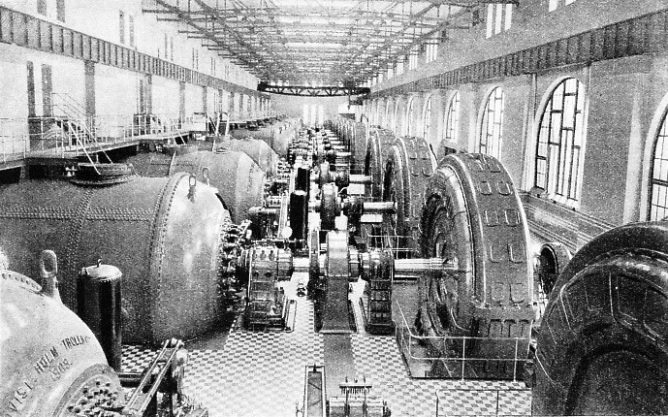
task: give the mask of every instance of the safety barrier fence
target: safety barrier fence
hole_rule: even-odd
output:
[[[400,314],[402,320],[397,327],[396,335],[400,349],[411,371],[411,377],[418,378],[446,377],[453,379],[476,379],[483,375],[496,374],[517,381],[522,379],[525,366],[531,362],[529,355],[530,339],[525,337],[481,337],[459,336],[427,336],[414,333],[405,316],[400,304],[395,303],[395,307]],[[415,369],[420,369],[422,373],[416,373]],[[434,370],[439,370],[436,375]]]
[[[23,159],[30,150],[27,129],[24,125],[25,121],[21,124],[15,119],[0,118],[0,162],[4,163]]]
[[[208,128],[208,117],[194,116],[183,119],[166,115],[145,114],[125,115],[103,115],[91,117],[72,117],[58,112],[51,116],[19,118],[0,118],[0,162],[19,160],[29,156],[59,157],[64,158],[68,152],[75,152],[84,150],[95,151],[99,148],[154,137],[167,137],[185,134],[192,131],[202,131]]]

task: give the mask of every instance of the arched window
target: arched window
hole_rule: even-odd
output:
[[[661,220],[668,217],[668,120],[668,108],[664,110],[662,122],[658,131],[655,144],[651,178],[650,211],[650,221]]]
[[[406,124],[404,129],[405,135],[410,136],[414,135],[413,134],[414,126],[414,100],[415,99],[411,98],[408,104],[407,110],[406,113]]]
[[[385,128],[391,129],[391,114],[390,110],[392,106],[391,105],[391,100],[388,99],[386,103],[385,110],[385,114],[383,122]]]
[[[488,97],[483,113],[481,129],[479,152],[499,158],[502,139],[503,109],[504,109],[504,93],[501,87],[495,87]]]
[[[460,101],[460,97],[457,91],[452,97],[448,105],[447,110],[445,114],[444,133],[443,140],[447,142],[456,142],[458,138],[459,115]]]
[[[391,129],[394,133],[398,133],[399,123],[399,116],[400,112],[399,112],[401,101],[402,100],[398,99],[397,100],[395,104],[393,117],[390,124],[391,128]]]
[[[582,160],[582,151],[585,139],[584,126],[584,117],[585,93],[583,83],[574,78],[568,78],[559,83],[552,92],[540,118],[535,163],[535,187],[545,190],[550,196],[563,203],[573,206],[579,199],[579,186],[581,182]]]
[[[431,107],[432,97],[430,96],[427,100],[424,110],[422,136],[426,141],[428,138],[431,126],[431,111],[432,111]]]

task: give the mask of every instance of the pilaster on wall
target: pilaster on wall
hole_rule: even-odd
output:
[[[85,77],[84,82],[85,86],[84,90],[85,100],[85,105],[86,117],[93,117],[96,115],[95,94],[95,64],[91,61],[84,61],[84,71]]]

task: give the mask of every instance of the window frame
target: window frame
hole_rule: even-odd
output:
[[[477,152],[492,156],[500,160],[501,151],[503,140],[503,128],[505,112],[505,93],[503,86],[499,85],[490,89],[486,96],[480,119],[479,128],[479,133],[477,147]],[[498,138],[494,137],[494,124],[492,124],[492,131],[490,136],[489,122],[490,104],[493,98],[495,104],[500,100],[501,106],[498,126]],[[500,91],[501,97],[499,98],[495,97],[497,91]],[[492,112],[495,121],[496,117],[496,110]],[[494,142],[489,141],[489,136],[493,137]],[[497,152],[490,153],[490,147]],[[496,143],[496,147],[489,146]],[[485,140],[483,143],[483,136]]]
[[[452,143],[458,141],[458,132],[460,120],[460,109],[461,103],[459,91],[456,91],[450,96],[444,113],[443,136],[440,140],[444,143]],[[450,127],[451,122],[450,118],[451,114],[454,114],[454,126]],[[454,132],[451,138],[449,132]]]
[[[422,117],[422,138],[428,141],[430,133],[432,121],[432,101],[433,95],[429,95],[425,102],[424,109]]]
[[[404,132],[406,136],[413,136],[413,132],[411,126],[413,126],[415,119],[414,108],[414,104],[415,98],[411,97],[408,102],[405,115],[405,119]]]
[[[578,208],[580,204],[586,141],[587,137],[586,125],[587,111],[587,89],[585,84],[578,78],[573,75],[556,80],[546,92],[536,120],[535,144],[533,161],[534,169],[532,181],[532,187],[543,192],[551,199],[574,209]],[[567,111],[567,97],[573,97],[571,124],[564,126],[564,115]],[[567,83],[575,80],[575,91],[569,91]],[[546,116],[550,118],[546,127],[542,126]],[[547,132],[547,140],[542,140],[542,132]],[[555,97],[561,100],[559,104],[555,109]],[[552,124],[556,118],[559,122],[559,128]],[[558,132],[558,139],[552,136]],[[557,157],[557,162],[551,162]]]
[[[488,39],[494,36],[510,30],[512,27],[513,10],[514,4],[503,4],[499,3],[495,4],[491,3],[487,5],[487,14],[485,22],[485,38]]]
[[[647,221],[658,221],[668,217],[668,104],[660,112],[659,123],[657,128],[653,134],[653,140],[651,158],[651,163],[649,175],[647,205]],[[656,206],[653,201],[655,196],[655,184],[664,189],[664,197],[663,206],[659,206],[663,211],[662,217],[655,217],[653,214],[653,208]],[[666,158],[661,160],[665,162],[665,166],[659,169],[665,169],[665,179],[655,179],[655,172],[657,161],[657,150],[659,143],[659,139],[663,139],[662,148],[662,156]]]

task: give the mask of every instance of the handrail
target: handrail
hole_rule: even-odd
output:
[[[57,93],[58,97],[53,104],[58,114],[23,117],[0,117],[0,162],[20,160],[30,155],[65,158],[71,152],[89,153],[92,159],[98,150],[105,152],[102,146],[117,144],[138,140],[145,136],[163,132],[182,132],[179,118],[173,114],[143,114],[99,115],[87,117],[74,117],[73,109],[68,116],[63,104],[72,98],[62,93]],[[233,120],[226,118],[225,123],[225,136],[230,137]],[[160,122],[156,123],[157,118]]]
[[[104,155],[108,161],[112,160],[99,143],[96,135],[87,122],[85,107],[78,103],[69,93],[52,93],[52,105],[60,109],[66,119],[69,128],[69,132],[73,134],[77,142],[81,147],[88,160],[93,166],[96,172],[99,174],[96,163],[91,157],[85,145],[85,140],[88,136]],[[72,122],[72,119],[79,120],[83,120],[82,127],[84,135],[83,141]],[[61,105],[57,104],[59,99]]]
[[[74,114],[63,114],[68,117],[81,118],[85,118],[86,112],[85,108],[73,98],[70,94],[66,93],[52,93],[52,106],[60,109],[64,112],[67,112],[68,110],[73,111]]]
[[[100,175],[100,173],[98,169],[97,168],[96,164],[92,159],[87,150],[84,144],[84,141],[79,140],[79,137],[77,131],[73,128],[72,123],[71,123],[68,118],[67,122],[71,132],[73,132],[76,139],[77,139],[77,143],[80,143],[83,150],[87,158],[92,165],[97,174]]]
[[[406,360],[431,361],[444,360],[448,362],[461,362],[461,376],[463,380],[466,373],[466,362],[496,362],[505,363],[512,362],[513,366],[513,380],[517,380],[518,367],[519,363],[528,361],[528,355],[530,347],[530,337],[466,336],[423,336],[414,334],[409,326],[400,304],[395,302],[396,307],[401,315],[403,326],[397,326],[400,349],[405,352]],[[478,342],[501,342],[512,343],[514,348],[514,352],[512,357],[500,357],[496,358],[484,357],[471,357],[466,355],[467,342],[473,343]],[[443,351],[449,345],[448,342],[461,342],[461,356],[448,356],[444,358],[440,356],[415,356],[412,350],[412,339],[426,341],[430,340],[433,343],[443,344]],[[527,351],[524,359],[518,357],[520,350],[520,343],[526,344]]]

